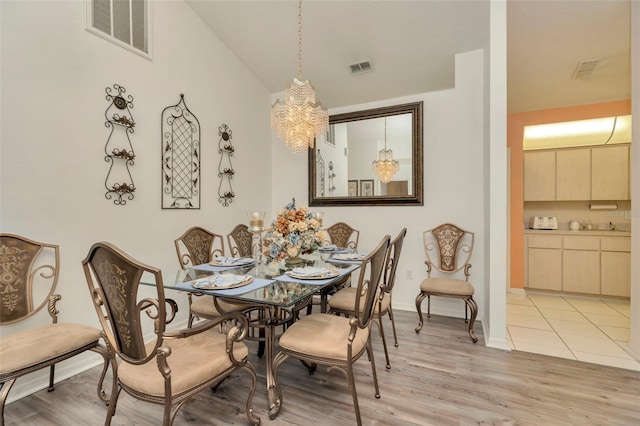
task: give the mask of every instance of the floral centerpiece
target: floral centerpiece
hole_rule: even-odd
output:
[[[296,259],[302,254],[316,250],[322,244],[321,231],[321,226],[318,220],[312,217],[307,207],[296,208],[295,203],[295,198],[291,203],[287,204],[284,209],[279,210],[270,230],[265,233],[263,240],[264,255],[266,256],[268,263],[284,260],[289,258]]]

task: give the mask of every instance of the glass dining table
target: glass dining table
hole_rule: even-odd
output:
[[[312,254],[302,256],[305,264],[287,268],[282,262],[268,264],[248,258],[240,261],[234,258],[220,258],[228,262],[215,261],[208,264],[196,265],[183,270],[162,272],[164,289],[192,292],[201,295],[212,295],[218,312],[223,312],[228,303],[246,305],[246,311],[250,326],[264,330],[264,338],[260,337],[264,342],[267,393],[270,419],[274,419],[279,410],[281,401],[277,398],[273,366],[279,327],[285,327],[291,324],[297,319],[298,313],[310,303],[313,296],[345,280],[352,272],[360,267],[361,263],[358,259],[334,259],[333,253],[316,251]],[[142,276],[141,284],[156,285]]]

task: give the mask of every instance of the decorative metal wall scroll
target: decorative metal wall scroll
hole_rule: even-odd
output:
[[[220,138],[218,145],[218,152],[220,155],[220,159],[218,169],[218,175],[220,179],[219,190],[218,188],[219,201],[224,207],[229,206],[235,196],[231,184],[231,180],[235,172],[231,162],[231,158],[235,150],[231,142],[232,136],[232,132],[226,124],[222,124],[218,129]]]
[[[135,186],[129,168],[134,165],[135,154],[131,143],[130,136],[134,131],[135,122],[130,111],[133,107],[133,99],[132,95],[123,96],[127,89],[115,83],[112,88],[106,86],[106,100],[110,102],[105,112],[105,126],[111,129],[105,147],[105,159],[110,165],[105,181],[106,192],[105,197],[109,200],[114,199],[114,205],[125,205],[127,201],[134,199]]]
[[[329,170],[328,175],[328,190],[329,196],[332,196],[335,189],[334,181],[335,175],[333,162],[331,161],[330,160],[328,167]]]
[[[325,197],[325,164],[324,160],[321,155],[320,149],[317,149],[316,162],[316,173],[317,181],[316,186],[317,196],[321,197]]]
[[[162,151],[162,209],[200,209],[200,177],[201,173],[200,152],[200,128],[198,119],[187,107],[184,100],[184,95],[180,93],[180,100],[178,104],[167,107],[163,110],[161,117]]]

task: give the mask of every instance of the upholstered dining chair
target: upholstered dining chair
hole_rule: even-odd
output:
[[[469,282],[471,264],[470,261],[474,245],[474,233],[463,229],[451,223],[445,223],[423,232],[423,244],[427,259],[425,263],[427,267],[427,278],[421,282],[420,291],[416,299],[416,307],[419,317],[419,323],[415,330],[418,334],[423,326],[423,314],[421,308],[422,301],[427,297],[427,318],[430,318],[430,306],[431,296],[449,297],[462,299],[465,304],[465,321],[468,325],[468,333],[474,344],[477,342],[473,329],[478,310],[477,304],[473,298],[474,288]],[[465,274],[463,279],[453,277],[461,271]],[[440,276],[431,276],[434,269],[438,271]]]
[[[82,324],[66,323],[59,323],[56,303],[61,300],[61,296],[54,293],[58,282],[60,261],[58,245],[35,241],[19,235],[2,233],[0,239],[0,326],[27,325],[31,319],[46,306],[52,320],[51,324],[26,328],[11,334],[0,337],[0,425],[4,425],[4,408],[6,399],[12,386],[18,378],[38,370],[49,367],[49,382],[48,391],[54,391],[55,364],[88,350],[96,352],[104,358],[104,366],[98,384],[98,397],[106,403],[109,399],[102,386],[109,363],[107,348],[100,343],[101,331],[97,328]]]
[[[382,320],[383,315],[388,315],[391,322],[394,338],[394,346],[398,348],[398,343],[396,330],[392,307],[392,291],[394,287],[397,267],[402,249],[404,239],[406,235],[407,229],[403,228],[395,238],[390,243],[386,261],[386,265],[381,286],[381,298],[379,298],[374,308],[374,313],[378,320],[378,324],[379,330],[383,344],[387,369],[391,369],[385,335]],[[348,287],[340,290],[333,295],[329,300],[329,313],[341,314],[347,316],[353,316],[355,313],[355,303],[357,295],[357,289],[353,287]],[[360,304],[362,305],[365,301],[361,299]]]
[[[250,423],[259,424],[261,419],[253,414],[252,405],[257,379],[254,367],[248,360],[248,350],[243,341],[248,327],[247,320],[242,313],[229,313],[210,321],[204,321],[191,328],[167,332],[166,327],[173,319],[177,311],[177,305],[173,300],[165,298],[161,271],[136,260],[109,243],[99,242],[92,246],[82,264],[93,303],[107,340],[111,359],[121,359],[114,369],[117,388],[111,397],[105,424],[109,425],[115,413],[119,393],[122,389],[134,398],[163,406],[162,425],[172,425],[179,409],[192,397],[203,390],[217,385],[233,372],[242,369],[248,372],[252,381],[246,403],[246,415]],[[155,297],[143,297],[138,294],[141,278],[144,273],[152,275],[155,283]],[[233,320],[234,325],[227,328],[226,334],[219,332],[219,325]],[[154,336],[148,341],[144,341],[146,326],[153,330]]]
[[[325,229],[327,242],[341,248],[347,248],[356,250],[358,246],[359,236],[359,231],[355,229],[343,222],[337,222]],[[347,287],[351,284],[351,277],[347,276],[342,280],[329,287],[324,288],[318,295],[313,298],[307,309],[307,315],[311,314],[314,305],[320,305],[322,314],[326,312],[328,304],[327,303],[329,297],[341,289]]]
[[[244,224],[237,224],[227,236],[228,244],[231,256],[236,257],[252,257],[252,248],[253,234],[249,230],[248,226]]]
[[[365,257],[360,270],[354,307],[355,311],[351,318],[324,313],[313,314],[305,316],[286,329],[279,339],[280,350],[274,359],[274,377],[276,378],[275,391],[281,404],[283,400],[282,390],[277,381],[278,370],[288,358],[293,357],[307,363],[328,366],[328,371],[337,370],[343,373],[347,379],[353,400],[357,424],[362,425],[355,383],[353,365],[366,350],[371,364],[376,399],[380,396],[370,335],[371,321],[374,314],[375,304],[380,295],[380,289],[390,237],[386,235],[374,250]]]
[[[187,231],[174,241],[176,252],[182,269],[192,266],[209,263],[216,255],[221,256],[225,255],[223,236],[212,232],[201,227],[195,226],[188,229]],[[216,307],[213,296],[198,295],[197,293],[188,293],[189,307],[189,313],[188,324],[190,328],[196,318],[207,319],[213,319],[218,317],[220,313]],[[223,309],[239,310],[229,304],[224,304]]]
[[[358,249],[359,231],[355,229],[343,222],[338,222],[325,229],[330,243],[342,248]]]

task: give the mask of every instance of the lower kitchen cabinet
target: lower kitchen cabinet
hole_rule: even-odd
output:
[[[574,250],[563,250],[562,257],[562,266],[563,270],[562,277],[562,290],[568,292],[595,294],[600,294],[600,255],[599,251]]]
[[[528,253],[528,287],[540,289],[553,290],[558,291],[562,290],[562,251],[558,249],[529,248]]]
[[[630,260],[630,237],[598,237],[591,235],[539,235],[527,235],[525,271],[525,288],[559,291],[574,293],[623,297],[630,297]]]

